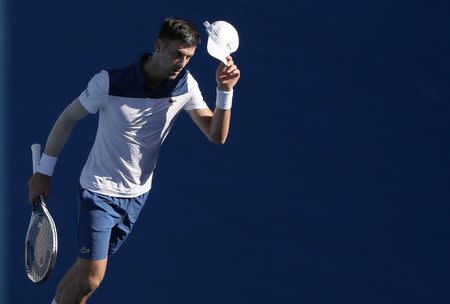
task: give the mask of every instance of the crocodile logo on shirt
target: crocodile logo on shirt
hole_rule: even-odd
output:
[[[90,249],[86,247],[82,247],[80,250],[80,253],[84,254],[88,254],[90,251]]]

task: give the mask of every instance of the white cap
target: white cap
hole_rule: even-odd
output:
[[[237,50],[239,45],[239,38],[238,34],[236,30],[232,25],[227,22],[223,21],[217,21],[211,24],[205,20],[204,25],[208,34],[207,50],[210,55],[218,59],[227,65],[226,57]]]

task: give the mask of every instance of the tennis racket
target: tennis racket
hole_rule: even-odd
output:
[[[58,242],[56,226],[53,219],[48,210],[43,196],[40,196],[34,204],[25,241],[25,268],[29,279],[34,283],[39,283],[45,281],[54,269],[57,255]],[[35,173],[40,159],[41,147],[38,143],[31,146],[32,151],[33,169],[33,173]]]

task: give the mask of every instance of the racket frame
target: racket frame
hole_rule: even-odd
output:
[[[58,251],[58,240],[56,226],[53,218],[47,208],[44,197],[40,196],[34,204],[29,224],[27,231],[26,236],[24,247],[25,259],[25,268],[28,278],[34,283],[40,283],[45,281],[50,275],[54,269],[56,262],[57,255]],[[35,221],[35,217],[44,216],[49,222],[51,230],[53,241],[54,239],[50,259],[50,264],[45,275],[41,279],[37,279],[32,276],[32,272],[30,268],[30,262],[28,258],[29,237],[30,231]],[[33,144],[31,147],[32,153],[33,169],[33,173],[35,173],[40,159],[40,154],[41,148],[40,144]]]

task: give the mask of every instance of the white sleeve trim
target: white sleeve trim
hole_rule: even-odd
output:
[[[80,102],[82,105],[89,113],[94,114],[102,107],[107,98],[109,90],[109,76],[107,71],[103,70],[101,72],[93,76],[90,81],[86,89],[79,97]]]

